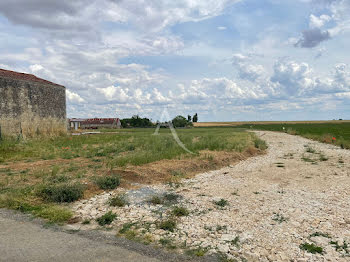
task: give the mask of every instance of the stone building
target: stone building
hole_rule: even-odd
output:
[[[0,133],[2,137],[7,136],[14,136],[33,137],[39,135],[56,135],[65,133],[67,129],[66,118],[66,102],[65,87],[48,81],[29,74],[21,73],[0,69]]]

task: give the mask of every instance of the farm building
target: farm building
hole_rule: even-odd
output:
[[[0,69],[0,136],[16,136],[31,137],[39,135],[54,135],[61,134],[66,132],[66,98],[65,87],[37,77],[33,75]]]
[[[76,129],[74,130],[81,129],[89,129],[108,128],[121,128],[121,122],[119,118],[101,118],[83,119],[71,118],[73,119],[69,119],[70,124],[69,125],[71,129]]]

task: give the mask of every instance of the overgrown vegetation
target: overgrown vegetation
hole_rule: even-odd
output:
[[[98,135],[64,136],[59,137],[24,140],[4,139],[0,141],[0,207],[16,209],[38,215],[36,211],[44,207],[47,208],[58,203],[72,202],[83,197],[89,197],[101,190],[111,190],[119,186],[121,182],[129,183],[122,172],[125,167],[136,169],[140,166],[157,161],[170,159],[181,160],[194,160],[200,164],[192,166],[190,172],[196,172],[196,167],[201,171],[216,168],[226,163],[217,158],[215,151],[224,151],[222,155],[232,152],[234,157],[236,152],[243,152],[263,145],[254,134],[234,128],[202,128],[178,129],[177,133],[180,139],[193,154],[189,154],[178,145],[169,129],[161,129],[158,135],[153,135],[155,130],[150,128],[129,129],[125,128],[108,133],[109,130],[101,130],[105,133]],[[154,198],[151,202],[157,204],[173,205],[177,203],[179,196],[173,193],[169,193]],[[187,175],[186,170],[179,169],[169,170],[170,176],[176,180],[176,186]],[[121,205],[123,201],[116,199],[110,204]],[[48,218],[48,211],[39,214]],[[132,178],[138,179],[138,174],[134,174]],[[118,175],[119,173],[123,178],[122,182]]]
[[[48,201],[61,203],[64,202],[73,202],[77,200],[83,196],[84,188],[81,184],[76,183],[72,184],[67,183],[63,183],[61,184],[49,184],[43,185],[38,189],[37,194],[37,195],[41,197],[45,200]]]
[[[229,204],[227,200],[223,199],[221,199],[217,201],[214,201],[214,204],[220,207],[224,207],[228,205]]]

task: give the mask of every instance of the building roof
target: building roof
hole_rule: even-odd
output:
[[[117,118],[95,118],[91,119],[87,119],[82,123],[85,124],[112,124],[117,123],[119,119]]]
[[[4,77],[14,79],[40,83],[45,84],[60,86],[63,86],[52,82],[36,77],[35,75],[23,73],[12,71],[7,70],[3,69],[0,68],[0,77]]]
[[[82,124],[113,124],[118,123],[119,119],[120,118],[100,118],[84,119],[76,118],[72,118],[71,117],[70,122],[82,122]]]

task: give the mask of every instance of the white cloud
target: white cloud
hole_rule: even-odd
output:
[[[310,16],[310,20],[309,24],[310,28],[320,28],[322,27],[328,22],[332,19],[331,17],[327,15],[323,15],[319,16],[319,17],[312,14]]]
[[[71,91],[67,89],[66,90],[66,95],[69,102],[76,103],[82,103],[86,101],[76,93]]]

